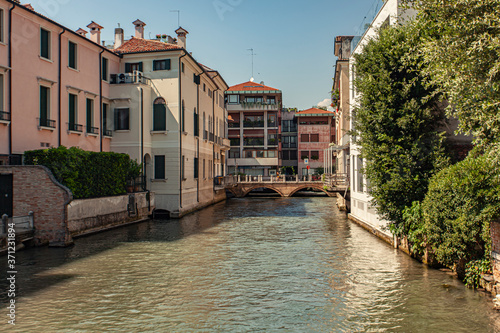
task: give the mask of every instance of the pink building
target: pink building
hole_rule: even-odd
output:
[[[110,73],[119,72],[120,56],[100,45],[100,31],[102,27],[93,22],[87,26],[90,30],[90,38],[86,37],[87,31],[80,29],[75,32],[35,12],[30,5],[21,5],[19,1],[7,0],[0,0],[0,164],[19,164],[24,151],[49,147],[68,146],[77,146],[83,149],[93,151],[110,151],[111,132],[107,126],[112,100],[110,94]]]
[[[334,112],[331,112],[315,108],[302,111],[296,113],[298,129],[298,138],[299,142],[298,147],[298,175],[302,176],[315,173],[317,168],[323,168],[324,164],[324,149],[328,148],[330,143],[335,142],[335,125]],[[308,165],[310,169],[307,169]]]

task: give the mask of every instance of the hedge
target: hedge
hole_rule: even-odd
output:
[[[24,156],[24,165],[43,165],[49,168],[57,180],[71,190],[75,199],[81,199],[108,196],[121,195],[126,193],[126,183],[131,165],[130,157],[126,154],[107,152],[90,152],[74,147],[68,148],[61,146],[62,147],[42,150],[25,151]]]

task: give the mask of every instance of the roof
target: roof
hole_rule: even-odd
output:
[[[131,39],[127,41],[118,48],[113,51],[120,54],[132,53],[151,52],[169,50],[177,49],[181,50],[183,48],[175,44],[172,44],[154,40],[149,40],[141,38],[132,37]]]
[[[86,26],[91,29],[94,28],[98,29],[99,30],[104,28],[95,22],[94,21],[90,21],[92,22],[88,25]]]
[[[270,92],[272,91],[281,92],[280,90],[267,86],[250,81],[247,82],[243,83],[230,87],[227,91],[229,92],[234,91],[240,92],[255,91],[266,91]]]
[[[335,113],[333,112],[320,109],[316,108],[311,108],[309,109],[297,112],[296,113],[295,115],[298,116],[335,116]]]
[[[145,26],[146,24],[140,20],[138,19],[136,20],[132,23],[136,26]]]

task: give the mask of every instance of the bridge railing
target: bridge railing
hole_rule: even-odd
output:
[[[222,185],[226,186],[241,183],[287,183],[310,182],[315,182],[322,183],[323,181],[321,176],[316,177],[312,175],[304,176],[300,177],[299,175],[287,176],[279,175],[281,176],[264,176],[260,175],[256,176],[244,175],[233,175],[229,176],[225,176],[217,185]]]
[[[9,232],[7,232],[9,228],[9,224],[14,223],[14,230],[18,233],[26,232],[34,230],[34,213],[30,211],[27,216],[23,216],[9,217],[5,214],[3,215],[1,221],[0,236],[4,236]]]
[[[337,186],[348,186],[349,184],[349,178],[347,173],[336,173],[334,174],[325,174],[324,177],[324,181],[326,186],[334,187]]]

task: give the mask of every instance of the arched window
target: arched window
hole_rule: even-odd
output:
[[[160,97],[156,99],[155,100],[153,104],[153,131],[165,131],[166,129],[166,103],[164,98]]]

